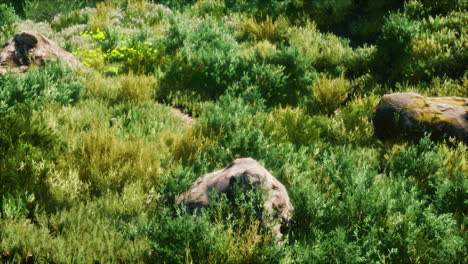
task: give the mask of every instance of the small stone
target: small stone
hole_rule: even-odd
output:
[[[111,118],[109,121],[109,126],[112,127],[116,125],[117,123],[117,119],[115,118]]]

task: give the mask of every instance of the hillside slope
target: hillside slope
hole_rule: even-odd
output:
[[[451,138],[433,141],[430,135],[415,138],[404,135],[387,140],[377,139],[371,122],[376,105],[385,93],[411,92],[434,97],[468,97],[467,1],[330,1],[279,1],[186,0],[170,1],[116,0],[97,1],[33,0],[12,1],[0,0],[0,42],[4,42],[26,29],[39,32],[76,57],[86,68],[72,69],[60,61],[32,65],[26,73],[11,72],[0,75],[0,263],[468,263],[466,225],[468,179],[467,146]],[[180,193],[186,192],[197,178],[228,166],[234,159],[250,157],[258,161],[285,186],[294,209],[292,223],[280,239],[264,220],[269,218],[259,205],[266,199],[261,191],[241,189],[234,198],[213,193],[211,204],[196,214],[175,202]]]

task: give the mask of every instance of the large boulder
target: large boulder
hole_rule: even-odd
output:
[[[70,53],[63,50],[56,44],[38,32],[30,31],[23,31],[15,36],[6,43],[0,51],[0,74],[3,74],[9,71],[15,71],[24,72],[29,68],[31,64],[36,64],[43,65],[46,60],[55,60],[59,59],[66,64],[74,68],[83,67],[81,63]]]
[[[427,97],[419,95],[415,93],[393,93],[384,95],[375,110],[373,118],[373,122],[376,136],[380,138],[386,138],[402,136],[414,136],[419,137],[423,136],[425,132],[430,132],[434,139],[446,138],[448,136],[453,137],[465,143],[468,143],[468,99],[459,97]]]
[[[259,163],[255,160],[251,158],[241,158],[235,160],[226,168],[207,174],[202,178],[197,180],[188,191],[180,195],[177,200],[177,204],[183,204],[192,209],[204,207],[209,205],[211,198],[209,194],[214,190],[220,193],[229,193],[232,189],[233,184],[237,182],[245,185],[249,187],[261,188],[267,190],[267,196],[262,208],[272,216],[271,223],[277,236],[281,238],[281,228],[286,226],[291,222],[292,218],[293,207],[291,204],[285,187],[274,177]]]

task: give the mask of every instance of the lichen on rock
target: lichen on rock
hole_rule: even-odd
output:
[[[453,137],[463,142],[468,143],[468,99],[460,97],[426,97],[413,93],[396,93],[384,95],[375,110],[373,120],[376,135],[380,138],[385,138],[401,136],[415,136],[419,137],[426,133],[431,133],[434,139],[438,139],[448,137]]]

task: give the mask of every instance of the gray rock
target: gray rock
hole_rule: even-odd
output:
[[[74,68],[84,67],[72,54],[63,50],[56,44],[38,32],[30,31],[24,31],[11,38],[0,51],[0,74],[3,74],[9,71],[14,71],[25,72],[33,64],[44,65],[46,60],[56,60],[59,58],[66,64]]]
[[[413,93],[396,93],[384,95],[375,110],[373,118],[373,122],[376,136],[382,139],[401,136],[410,136],[421,137],[427,132],[431,132],[433,139],[440,139],[448,136],[453,137],[462,142],[468,143],[468,99],[460,97],[426,97]]]
[[[285,227],[291,222],[292,218],[293,207],[290,201],[285,187],[274,177],[259,163],[255,160],[251,158],[240,158],[231,163],[228,167],[205,175],[203,178],[197,180],[188,191],[180,195],[177,200],[177,204],[183,204],[192,209],[204,207],[209,205],[211,198],[209,194],[213,189],[220,193],[226,193],[230,191],[234,183],[237,182],[244,184],[250,187],[262,188],[268,191],[267,197],[263,207],[266,212],[272,215],[271,222],[265,224],[271,224],[277,236],[281,238],[281,227]]]

